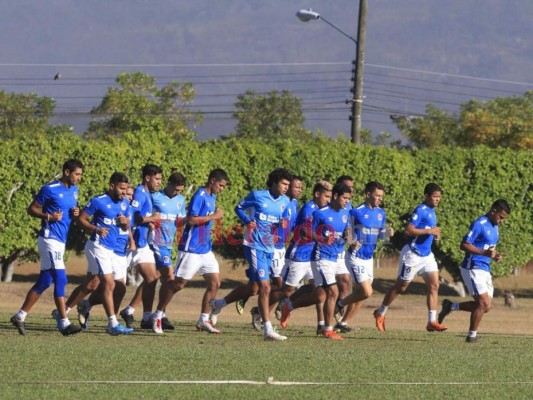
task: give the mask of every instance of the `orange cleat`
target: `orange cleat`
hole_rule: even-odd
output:
[[[324,330],[323,334],[324,338],[334,340],[344,340],[344,338],[336,333],[335,331],[331,330]]]
[[[282,312],[280,320],[280,324],[283,329],[284,329],[287,327],[288,323],[287,321],[290,316],[289,306],[287,302],[283,303]]]
[[[376,309],[373,314],[375,319],[376,324],[376,328],[381,332],[385,332],[385,316],[378,313],[378,309]]]
[[[433,332],[437,331],[438,332],[442,332],[446,330],[448,328],[443,325],[440,324],[436,321],[431,321],[433,322],[428,322],[426,329],[429,332]]]

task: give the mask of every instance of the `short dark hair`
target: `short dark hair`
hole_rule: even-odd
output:
[[[227,174],[223,169],[219,168],[215,169],[213,169],[210,173],[208,177],[208,182],[209,182],[213,179],[217,182],[224,180],[228,182],[229,184],[229,178]]]
[[[341,183],[337,183],[333,186],[332,193],[334,195],[342,196],[345,192],[346,193],[352,194],[352,190],[344,183],[340,182]]]
[[[128,178],[124,173],[119,172],[115,172],[111,175],[109,183],[111,184],[122,183],[129,183],[129,179]]]
[[[429,183],[425,186],[424,190],[424,194],[428,196],[430,196],[435,192],[441,192],[442,194],[442,190],[441,188],[438,184],[434,183]]]
[[[511,209],[509,205],[506,200],[502,199],[498,199],[492,204],[491,209],[491,210],[495,210],[497,212],[501,211],[505,211],[508,215],[509,213],[510,215]]]
[[[67,170],[68,170],[71,172],[72,172],[77,168],[83,169],[84,167],[83,163],[80,161],[76,159],[68,159],[63,165],[63,169],[62,167],[63,172]]]
[[[171,174],[168,179],[168,183],[174,185],[179,186],[183,186],[186,184],[186,180],[184,176],[180,173],[179,172],[175,172]]]
[[[335,183],[336,184],[341,183],[347,180],[353,182],[354,180],[355,179],[351,176],[347,175],[342,175],[338,177]]]
[[[269,174],[266,184],[268,188],[269,187],[270,187],[274,184],[276,184],[285,179],[286,180],[290,182],[291,181],[293,177],[291,173],[287,170],[283,168],[278,168],[274,170]]]
[[[384,186],[379,182],[375,181],[369,181],[365,186],[365,193],[372,193],[376,190],[384,190]]]
[[[302,181],[303,183],[304,179],[304,178],[300,176],[296,175],[293,175],[291,181],[296,181],[294,180]]]
[[[142,179],[145,180],[143,179],[147,176],[153,176],[158,174],[162,174],[162,170],[161,167],[158,166],[153,164],[146,164],[142,169]]]

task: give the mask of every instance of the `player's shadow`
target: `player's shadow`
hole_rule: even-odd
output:
[[[372,285],[375,292],[386,293],[394,284],[396,280],[390,279],[384,279],[378,278],[374,280]],[[427,286],[422,282],[411,282],[407,290],[407,293],[412,294],[423,295],[427,294]],[[441,285],[439,289],[439,295],[444,296],[455,296],[458,294],[455,290],[444,285]]]
[[[18,274],[14,273],[12,279],[13,282],[29,282],[33,283],[37,282],[38,278],[39,278],[39,274]],[[78,285],[84,282],[85,276],[77,275],[68,275],[68,269],[67,271],[68,283],[71,284]]]

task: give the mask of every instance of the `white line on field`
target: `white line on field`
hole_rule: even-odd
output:
[[[533,381],[526,381],[472,382],[309,382],[287,381],[275,381],[272,376],[265,381],[237,380],[193,380],[171,381],[107,381],[102,380],[88,381],[47,381],[1,382],[0,385],[5,385],[32,384],[37,385],[41,384],[52,385],[100,385],[107,384],[122,385],[126,384],[149,385],[192,385],[196,384],[213,385],[231,384],[232,385],[275,385],[286,386],[309,385],[342,385],[346,386],[369,385],[379,386],[394,385],[495,385],[533,385]]]

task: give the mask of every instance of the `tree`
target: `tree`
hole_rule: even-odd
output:
[[[404,136],[408,138],[413,145],[422,148],[430,148],[440,146],[465,147],[471,147],[479,145],[486,145],[492,147],[504,147],[514,149],[533,149],[533,91],[529,91],[522,96],[515,96],[507,98],[499,97],[487,102],[480,102],[474,99],[469,101],[461,106],[459,117],[455,118],[449,115],[447,111],[438,109],[428,104],[425,116],[395,116],[391,117]]]
[[[147,74],[139,72],[119,74],[116,79],[117,87],[109,88],[100,105],[93,109],[92,114],[98,118],[89,124],[87,136],[91,138],[122,137],[126,132],[137,132],[145,128],[153,128],[162,129],[174,139],[194,139],[195,133],[188,128],[189,124],[195,125],[201,122],[202,118],[200,114],[189,111],[185,108],[194,98],[195,92],[190,82],[180,83],[175,80],[161,88],[156,85],[156,79]]]
[[[244,94],[239,95],[235,104],[236,111],[232,114],[237,120],[236,132],[233,136],[241,138],[251,138],[265,141],[269,141],[282,138],[283,139],[308,140],[312,138],[312,133],[303,128],[304,118],[301,105],[301,99],[293,95],[287,90],[280,92],[274,90],[266,95],[256,94],[254,90],[249,90]]]

